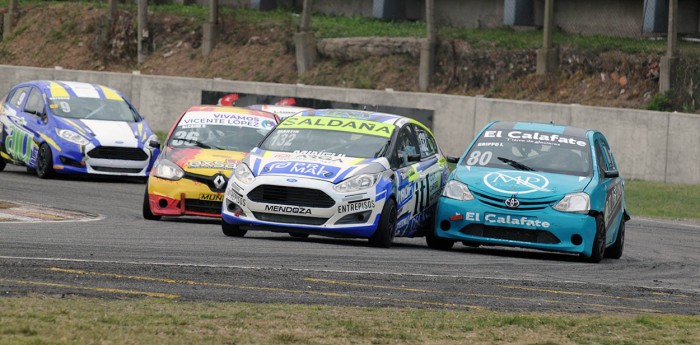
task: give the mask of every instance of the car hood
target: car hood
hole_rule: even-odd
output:
[[[390,168],[387,158],[360,158],[334,155],[326,153],[310,152],[280,152],[255,149],[250,155],[248,164],[255,176],[275,175],[304,177],[338,183],[352,176],[363,173],[377,173]]]
[[[139,122],[111,121],[83,119],[72,119],[60,118],[61,125],[60,127],[72,130],[78,133],[92,141],[96,141],[102,146],[131,147],[139,147],[139,143],[144,143],[153,133],[143,121]]]
[[[452,177],[468,185],[469,189],[473,192],[484,194],[502,196],[516,195],[520,198],[533,199],[556,197],[560,197],[568,193],[579,192],[583,191],[590,181],[592,177],[577,176],[531,171],[497,169],[493,168],[457,166]]]
[[[208,149],[198,148],[181,148],[175,149],[170,147],[166,150],[164,158],[173,162],[189,173],[204,175],[211,175],[217,172],[224,173],[229,176],[235,167],[248,153],[244,152]]]

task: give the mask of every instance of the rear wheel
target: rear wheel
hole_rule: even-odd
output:
[[[162,216],[154,215],[151,210],[150,205],[148,194],[148,190],[146,188],[146,191],[144,195],[144,198],[142,208],[142,214],[144,219],[151,220],[160,220]]]
[[[222,220],[221,224],[222,228],[222,232],[227,236],[234,237],[244,237],[247,232],[247,230],[242,230],[238,224],[229,224]]]
[[[375,232],[369,239],[369,244],[374,247],[389,248],[392,244],[396,227],[396,205],[393,199],[387,199],[382,210],[378,228]]]
[[[624,247],[625,231],[625,221],[623,217],[620,224],[616,240],[613,245],[606,249],[604,256],[607,258],[618,259],[622,256]]]
[[[40,146],[38,154],[37,161],[36,173],[39,178],[46,179],[50,178],[54,176],[55,172],[53,168],[53,159],[52,152],[49,146],[45,143]]]
[[[310,234],[298,232],[289,232],[289,234],[291,237],[300,238],[308,238]]]
[[[605,251],[605,227],[604,222],[602,216],[596,216],[596,232],[593,241],[593,246],[591,256],[586,258],[586,261],[593,263],[599,263],[602,259],[604,255]]]

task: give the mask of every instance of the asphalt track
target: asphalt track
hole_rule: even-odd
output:
[[[362,306],[384,306],[473,310],[633,314],[662,313],[700,315],[700,225],[633,218],[627,225],[626,250],[620,260],[607,259],[599,264],[585,263],[570,255],[499,247],[471,248],[458,245],[450,252],[430,250],[422,238],[397,240],[391,249],[368,248],[365,240],[313,237],[298,240],[285,234],[250,231],[245,238],[230,238],[222,235],[218,221],[193,218],[147,221],[141,218],[141,206],[145,185],[136,181],[107,179],[65,178],[42,180],[20,168],[9,165],[0,175],[0,202],[28,203],[30,207],[48,207],[85,212],[85,221],[66,221],[52,216],[30,221],[12,222],[0,216],[0,292],[7,297],[37,293],[60,297],[75,295],[114,299],[137,298],[159,298],[175,300],[267,302]]]

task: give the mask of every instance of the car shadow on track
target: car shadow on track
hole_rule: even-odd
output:
[[[466,247],[456,248],[451,251],[460,252],[458,253],[473,254],[487,256],[506,257],[510,258],[527,259],[546,261],[575,262],[585,263],[585,260],[576,254],[540,251],[535,249],[524,249],[505,247],[499,247],[495,246],[491,247],[479,247],[477,248],[464,246]]]

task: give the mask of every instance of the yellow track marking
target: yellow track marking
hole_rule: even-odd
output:
[[[608,295],[567,291],[558,290],[550,289],[546,289],[523,287],[507,285],[497,285],[500,287],[511,289],[541,292],[553,294],[557,294],[578,296],[582,296],[604,298],[624,300],[637,301],[659,303],[663,303],[685,305],[696,305],[691,303],[653,299],[640,298],[634,297],[625,297]]]
[[[147,292],[131,290],[127,290],[107,288],[91,287],[71,285],[65,284],[44,282],[20,280],[6,279],[0,278],[0,282],[4,282],[20,284],[31,285],[66,288],[101,292],[136,295],[144,295],[149,297],[153,297],[169,299],[176,299],[180,297],[179,295],[171,294]]]
[[[171,284],[179,284],[205,286],[232,288],[251,290],[291,293],[317,295],[329,297],[337,297],[375,300],[437,306],[446,307],[457,307],[470,309],[483,310],[483,307],[469,305],[448,303],[414,300],[390,298],[375,296],[366,296],[354,295],[343,293],[323,292],[278,288],[240,285],[236,285],[217,283],[202,282],[187,280],[181,280],[141,276],[116,274],[57,268],[49,268],[50,271],[67,273],[85,275],[101,276],[106,277],[159,282]]]

